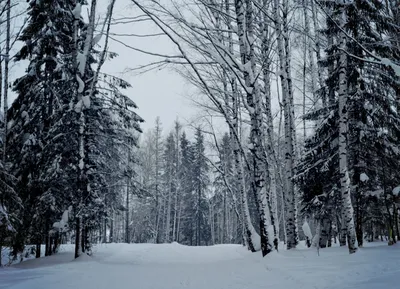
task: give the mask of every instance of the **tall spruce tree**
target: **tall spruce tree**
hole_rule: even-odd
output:
[[[195,134],[195,142],[193,146],[194,157],[193,158],[193,167],[192,171],[193,175],[193,185],[195,193],[195,206],[194,210],[196,234],[196,245],[199,246],[208,241],[207,237],[210,233],[210,230],[207,217],[208,211],[208,204],[206,195],[209,182],[208,171],[209,169],[205,155],[204,137],[200,127],[197,127]]]
[[[182,219],[180,227],[182,236],[181,239],[182,242],[189,245],[194,245],[195,237],[195,217],[193,213],[195,209],[195,201],[193,175],[193,165],[194,160],[193,147],[189,140],[187,139],[185,131],[183,132],[180,139],[181,161],[179,173],[179,181],[181,186],[182,196]]]
[[[177,180],[176,171],[177,167],[176,158],[176,148],[175,139],[172,131],[168,136],[165,142],[164,161],[163,177],[164,187],[165,211],[166,213],[164,221],[165,221],[165,229],[164,242],[170,242],[171,240],[172,227],[171,224],[171,213],[173,198],[176,192]]]
[[[24,43],[22,47],[15,57],[16,61],[29,59],[29,64],[26,74],[14,82],[14,90],[18,95],[8,113],[8,143],[7,159],[11,164],[11,172],[18,178],[17,187],[25,208],[20,212],[22,221],[14,245],[16,251],[20,250],[29,236],[31,242],[39,244],[47,237],[47,233],[56,217],[61,213],[61,206],[65,203],[59,199],[63,198],[63,194],[55,194],[41,179],[41,173],[46,171],[43,150],[55,143],[55,135],[50,135],[51,127],[55,122],[54,116],[58,111],[63,110],[63,100],[67,98],[64,82],[66,76],[70,75],[71,65],[64,56],[71,52],[72,26],[73,18],[71,11],[74,7],[74,1],[31,1],[28,8],[29,22],[18,39]]]

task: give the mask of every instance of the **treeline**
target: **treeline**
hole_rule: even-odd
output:
[[[146,197],[138,200],[136,206],[137,210],[133,219],[136,224],[135,228],[139,233],[133,235],[133,242],[152,242],[156,243],[175,242],[191,245],[212,245],[209,217],[211,189],[210,168],[206,154],[206,147],[203,132],[199,127],[195,131],[194,138],[190,141],[178,120],[174,130],[164,136],[162,131],[161,120],[157,118],[155,128],[145,133],[140,146],[139,156],[141,166],[138,172],[140,182],[147,193]],[[140,220],[146,220],[146,222],[135,222],[136,217]]]

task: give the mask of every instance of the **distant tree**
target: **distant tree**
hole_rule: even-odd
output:
[[[193,145],[193,167],[192,171],[193,175],[193,186],[195,193],[195,199],[194,210],[196,234],[196,245],[199,246],[203,244],[202,241],[206,242],[209,241],[205,238],[210,232],[210,228],[207,222],[208,206],[207,198],[206,194],[209,183],[209,179],[208,175],[209,167],[205,155],[204,136],[199,126],[195,133],[195,142]]]

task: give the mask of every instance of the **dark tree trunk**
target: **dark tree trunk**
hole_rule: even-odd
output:
[[[104,221],[103,230],[103,243],[107,243],[107,237],[106,233],[107,229],[107,220],[105,217]]]
[[[306,236],[306,244],[309,249],[311,247],[311,243],[310,239]]]
[[[125,243],[130,243],[129,234],[129,189],[130,183],[129,178],[128,176],[127,184],[126,201],[126,209],[125,224]]]
[[[328,242],[327,246],[330,247],[332,246],[332,230],[333,232],[332,227],[332,221],[329,221],[328,237]]]
[[[347,231],[345,227],[345,221],[343,215],[342,217],[342,221],[341,219],[340,227],[337,228],[340,228],[339,238],[339,242],[340,246],[346,246],[346,233]]]
[[[361,194],[360,194],[357,189],[356,196],[356,234],[357,240],[359,247],[362,247],[363,245],[363,231],[362,214],[362,210],[361,205],[362,201],[361,198]]]
[[[82,225],[81,236],[81,250],[83,254],[85,251],[85,228],[83,223],[82,221],[81,227]]]
[[[50,247],[51,247],[50,240],[50,236],[47,235],[45,239],[46,240],[45,245],[45,256],[49,256],[50,254],[50,250],[51,252]]]
[[[52,251],[53,254],[57,253],[59,244],[60,244],[60,234],[57,232],[54,238],[54,243]]]
[[[75,240],[75,258],[78,258],[80,253],[80,247],[79,249],[80,243],[80,219],[78,216],[76,222]]]
[[[201,219],[200,221],[201,214],[200,210],[201,206],[200,207],[201,201],[201,190],[202,189],[198,188],[198,207],[197,224],[197,236],[196,245],[199,246],[200,246],[201,242],[200,231]]]
[[[398,213],[395,203],[393,203],[394,220],[395,225],[396,229],[397,240],[400,241],[400,235],[399,226]]]
[[[39,258],[41,257],[41,243],[39,239],[36,245],[36,256],[34,257]]]
[[[88,227],[82,224],[81,242],[82,250],[83,254],[84,253],[88,251],[90,242],[89,243],[89,238]]]
[[[49,237],[49,245],[48,250],[49,250],[48,254],[50,257],[53,253],[52,248],[54,240],[54,239],[53,237]]]
[[[357,240],[359,247],[362,247],[363,245],[363,235],[362,224],[358,221],[357,220],[356,229]]]
[[[374,223],[370,222],[370,236],[369,241],[372,242],[374,241],[374,233],[373,224]]]
[[[329,230],[328,225],[329,227],[329,222],[326,218],[322,219],[321,224],[322,227],[321,230],[319,244],[319,248],[326,248],[328,240]]]
[[[112,214],[112,217],[110,223],[110,227],[109,242],[112,243],[113,243],[113,239],[114,235],[113,237],[114,233],[113,235],[114,231],[114,214]]]

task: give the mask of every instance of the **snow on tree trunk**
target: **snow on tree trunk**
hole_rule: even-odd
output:
[[[81,214],[85,199],[90,193],[90,187],[87,183],[88,178],[87,173],[87,169],[85,164],[87,156],[87,147],[85,143],[86,118],[85,114],[85,110],[87,108],[87,101],[85,101],[85,96],[83,95],[84,89],[82,89],[79,79],[83,79],[88,58],[92,45],[94,26],[95,26],[96,8],[97,1],[93,0],[91,3],[91,8],[89,18],[88,28],[85,39],[83,51],[83,54],[79,53],[78,42],[78,37],[79,31],[78,22],[79,18],[76,11],[81,5],[78,1],[74,10],[76,13],[74,23],[74,51],[73,56],[76,68],[76,77],[78,86],[77,91],[75,110],[78,115],[78,121],[79,125],[78,134],[79,141],[78,162],[78,189],[81,195],[80,206],[81,208],[78,214]],[[76,223],[81,222],[82,238],[86,237],[83,233],[86,227],[83,220]],[[75,249],[75,257],[79,256],[80,252],[78,249]],[[75,244],[75,246],[79,246],[79,244]],[[78,220],[81,217],[77,216]]]
[[[237,177],[238,188],[240,192],[243,214],[243,220],[245,231],[245,240],[248,248],[251,252],[255,252],[261,249],[260,241],[260,237],[255,230],[252,224],[248,204],[247,197],[243,175],[243,166],[241,157],[237,148],[234,151],[235,162],[235,166]]]
[[[234,195],[231,196],[233,201],[239,223],[242,228],[242,238],[247,244],[249,250],[255,252],[254,243],[251,239],[256,236],[252,236],[251,226],[252,227],[251,221],[244,216],[249,215],[248,206],[246,208],[243,203],[245,197],[247,201],[247,195],[243,186],[243,164],[241,154],[239,139],[239,97],[236,77],[232,71],[228,69],[227,72],[227,80],[229,81],[231,89],[231,96],[226,91],[225,96],[226,112],[232,111],[231,114],[227,113],[225,117],[229,125],[230,122],[230,135],[232,142],[236,178],[239,185],[238,189],[240,198],[243,202],[239,202],[241,210],[241,217],[237,211],[237,207],[236,200]],[[233,55],[234,51],[233,29],[231,21],[227,21],[228,39],[228,50],[231,55]],[[225,13],[230,16],[231,12],[229,0],[225,0]],[[232,99],[232,109],[230,109],[229,100],[230,96]],[[223,86],[228,91],[228,87]]]
[[[271,221],[268,202],[269,202],[269,187],[266,191],[265,186],[270,184],[266,182],[266,175],[269,169],[265,165],[267,161],[264,149],[263,140],[263,123],[262,102],[259,84],[256,78],[256,67],[254,49],[255,44],[253,26],[254,26],[253,3],[249,0],[244,1],[238,0],[235,3],[235,7],[241,58],[241,61],[244,68],[243,72],[246,88],[246,98],[245,102],[250,118],[251,123],[250,128],[250,139],[251,145],[250,150],[255,163],[252,178],[251,186],[257,200],[257,204],[259,216],[260,226],[261,247],[262,255],[264,256],[271,252],[273,247],[270,242],[268,234]]]
[[[287,31],[282,28],[281,18],[279,12],[279,0],[274,0],[274,16],[276,33],[277,37],[278,51],[280,70],[280,78],[282,89],[282,94],[284,110],[284,123],[285,145],[285,173],[284,186],[286,227],[287,241],[287,249],[295,248],[298,242],[297,229],[297,213],[294,184],[292,178],[294,174],[294,157],[295,152],[294,147],[294,137],[293,100],[290,75],[289,47]],[[287,15],[287,9],[284,9],[284,22]]]
[[[264,137],[267,156],[266,159],[266,165],[268,168],[269,182],[269,186],[265,186],[267,190],[269,187],[269,198],[268,203],[271,216],[271,224],[273,231],[273,235],[269,237],[272,240],[276,250],[279,242],[279,225],[277,201],[277,194],[276,185],[277,187],[275,166],[276,154],[273,148],[274,139],[273,136],[273,124],[271,104],[271,92],[270,77],[271,79],[270,71],[272,60],[270,57],[270,50],[272,37],[269,32],[269,26],[270,22],[268,17],[263,12],[263,17],[260,26],[260,32],[262,36],[261,42],[262,52],[262,58],[264,62],[263,71],[264,92],[265,104],[264,103],[266,122],[266,137]],[[268,0],[263,0],[263,6],[268,7]]]
[[[231,83],[232,88],[233,104],[233,113],[232,121],[231,134],[233,145],[233,152],[235,164],[235,171],[237,183],[237,189],[241,198],[241,205],[243,228],[244,234],[243,238],[248,248],[251,252],[255,252],[261,249],[260,242],[260,236],[256,232],[253,226],[251,221],[249,209],[247,201],[247,194],[245,188],[245,183],[243,171],[243,164],[239,140],[235,137],[239,137],[239,97],[235,81]]]
[[[347,105],[348,97],[347,72],[347,55],[345,51],[346,49],[346,33],[341,32],[339,42],[340,51],[339,62],[339,90],[338,94],[339,110],[339,159],[340,181],[340,187],[342,203],[342,234],[347,236],[347,242],[350,254],[355,253],[357,249],[354,216],[354,211],[351,198],[350,178],[349,175],[347,157],[348,152],[347,149],[348,121],[348,109]],[[345,10],[342,9],[340,17],[340,26],[342,29],[347,22],[347,16]]]

